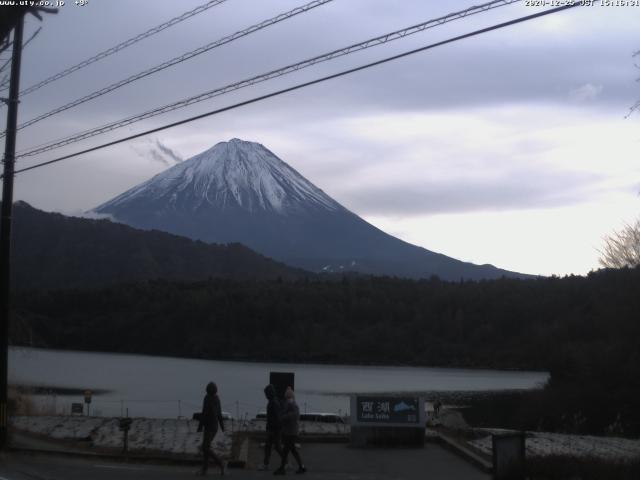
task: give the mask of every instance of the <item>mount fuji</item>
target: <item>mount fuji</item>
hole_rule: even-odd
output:
[[[235,139],[221,143],[165,171],[95,208],[94,212],[111,215],[114,220],[140,229],[156,229],[211,243],[239,242],[263,254],[291,265],[313,271],[349,271],[417,278],[435,275],[448,280],[497,278],[503,276],[526,277],[521,274],[499,269],[491,265],[477,265],[460,261],[405,242],[383,232],[336,202],[261,144]]]

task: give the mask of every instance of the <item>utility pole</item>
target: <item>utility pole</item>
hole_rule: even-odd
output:
[[[14,27],[12,61],[10,79],[9,97],[6,101],[8,105],[4,163],[2,200],[0,224],[0,450],[6,450],[8,441],[7,405],[8,401],[8,341],[10,318],[10,284],[11,270],[10,266],[11,246],[11,232],[13,197],[13,189],[15,162],[16,132],[19,97],[19,83],[23,34],[24,16],[20,15]]]

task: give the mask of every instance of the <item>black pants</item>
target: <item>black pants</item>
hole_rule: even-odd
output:
[[[267,435],[265,443],[264,454],[264,465],[269,465],[270,461],[271,452],[272,448],[277,452],[281,458],[283,453],[281,446],[281,431],[267,431]]]
[[[281,467],[283,470],[286,464],[289,452],[291,452],[297,463],[300,469],[303,465],[302,460],[296,448],[295,443],[297,436],[293,435],[282,435],[283,445],[283,450],[281,456]]]
[[[221,460],[215,453],[211,447],[211,444],[218,430],[207,430],[205,429],[203,433],[203,439],[202,448],[203,458],[202,471],[207,472],[209,461],[210,456],[219,467],[223,465]]]

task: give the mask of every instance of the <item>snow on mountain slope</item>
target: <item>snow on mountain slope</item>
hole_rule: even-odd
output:
[[[117,221],[142,229],[156,229],[211,243],[239,242],[260,253],[288,264],[313,271],[354,271],[419,278],[437,274],[442,279],[467,279],[495,278],[505,275],[522,276],[487,265],[473,265],[412,245],[385,233],[343,207],[260,144],[233,139],[228,142],[219,143],[212,148],[161,173],[95,209],[96,213],[109,214]]]
[[[97,208],[98,211],[115,208],[136,199],[158,200],[167,197],[170,206],[176,207],[183,196],[192,197],[189,206],[192,210],[197,210],[205,204],[222,209],[232,207],[240,207],[249,211],[267,210],[284,214],[293,210],[299,210],[313,206],[330,211],[342,209],[340,205],[263,146],[257,143],[235,139],[219,143],[212,148],[159,174],[147,181]]]

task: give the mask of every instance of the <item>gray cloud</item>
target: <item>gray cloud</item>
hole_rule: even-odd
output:
[[[107,176],[101,171],[100,184],[59,193],[59,203],[88,203],[87,208],[156,173],[159,169],[234,136],[260,141],[281,155],[269,141],[277,136],[284,144],[294,138],[327,155],[317,167],[284,154],[283,159],[319,182],[319,186],[371,211],[377,197],[355,187],[351,195],[337,180],[348,171],[355,176],[372,164],[394,166],[396,142],[389,142],[390,148],[338,134],[341,119],[377,114],[450,111],[462,117],[472,108],[499,108],[510,104],[584,108],[596,113],[614,111],[623,116],[638,95],[632,53],[638,49],[636,24],[640,16],[640,9],[577,9],[553,16],[559,27],[542,19],[463,41],[316,86],[164,132],[164,142],[152,140],[97,152],[90,157],[98,160],[77,165],[78,184],[93,174],[98,164],[110,169]],[[418,0],[353,0],[337,1],[233,43],[59,115],[19,133],[19,149],[99,125],[362,40],[477,4],[472,0],[449,2]],[[80,71],[21,100],[20,118],[24,121],[47,110],[223,36],[303,3],[298,0],[265,2],[234,0]],[[24,87],[199,4],[201,0],[159,2],[153,9],[129,0],[114,0],[77,8],[68,5],[42,23],[43,29],[24,54],[22,83]],[[532,13],[533,9],[512,5],[362,52],[123,129],[85,143],[89,146],[367,62],[424,45],[511,18]],[[500,195],[481,185],[468,185],[461,181],[458,195],[448,195],[457,208],[466,208],[462,196],[485,198],[481,201],[469,200],[468,204],[496,205],[501,199],[518,205],[517,192],[499,188]],[[28,184],[38,176],[38,169],[25,178],[24,196],[45,194],[42,188],[58,175],[68,181],[58,166],[42,170],[43,178]],[[568,98],[568,92],[590,84],[601,91],[579,106]],[[428,187],[442,203],[454,186],[451,180],[443,180],[441,186],[434,180]],[[533,199],[552,198],[538,189],[524,186],[523,196]],[[414,185],[416,204],[436,204],[436,198],[419,201],[425,195]],[[541,125],[522,117],[515,121],[534,132]],[[130,149],[151,162],[127,162]],[[42,24],[28,19],[27,33]],[[525,138],[517,149],[532,151]],[[74,146],[53,153],[69,153],[78,149]],[[430,139],[435,151],[439,142],[447,139]],[[118,30],[96,27],[118,24]],[[51,193],[45,203],[55,202]],[[351,162],[343,168],[345,155]]]
[[[150,158],[161,163],[168,166],[171,165],[170,163],[159,151],[151,149],[148,153],[149,158]]]
[[[625,207],[628,197],[637,200],[638,178],[634,153],[637,149],[637,116],[622,120],[640,96],[633,53],[638,50],[639,8],[579,8],[451,44],[163,132],[161,141],[155,138],[122,144],[16,176],[16,197],[46,210],[86,211],[185,158],[235,136],[262,143],[318,186],[357,214],[384,217],[390,231],[401,229],[418,244],[429,246],[434,232],[425,232],[418,224],[446,225],[439,237],[455,239],[468,229],[457,222],[486,215],[434,215],[439,213],[498,212],[509,218],[539,217],[537,224],[523,221],[517,239],[518,251],[538,251],[544,239],[562,227],[568,248],[559,248],[557,238],[541,256],[530,255],[533,267],[508,259],[508,247],[487,255],[499,241],[471,242],[456,255],[490,261],[518,271],[587,272],[593,248],[603,234],[615,227],[614,218],[637,207]],[[388,32],[478,4],[475,0],[438,1],[434,0],[337,0],[53,117],[18,133],[18,150],[99,126]],[[232,0],[21,99],[21,122],[226,35],[302,4],[307,0]],[[27,17],[26,36],[42,25],[43,29],[24,52],[21,84],[23,88],[198,5],[202,0],[154,3],[111,0],[76,8],[69,3],[41,23]],[[31,159],[19,159],[20,167],[44,161],[402,52],[537,11],[521,2],[281,77]],[[509,225],[481,223],[486,232],[509,238]],[[588,250],[578,269],[569,258],[585,243]],[[416,126],[415,117],[427,118]],[[412,218],[432,214],[427,220]]]
[[[603,89],[602,85],[594,85],[590,83],[587,83],[578,88],[570,90],[569,94],[569,98],[575,101],[579,102],[583,102],[592,101],[596,99],[602,93]]]
[[[595,21],[604,13],[591,8],[555,15],[559,20],[568,22],[567,27],[540,31],[543,20],[469,39],[318,86],[276,100],[278,108],[292,116],[305,111],[313,115],[338,115],[345,111],[427,109],[515,102],[541,101],[566,103],[567,92],[587,83],[604,88],[597,101],[624,111],[636,99],[632,53],[637,48],[635,31],[627,27],[632,21],[607,24],[607,20]],[[471,1],[447,2],[408,0],[390,8],[387,2],[372,0],[333,3],[260,32],[141,81],[41,123],[45,126],[55,124],[62,118],[81,118],[84,125],[94,126],[223,85],[374,36],[472,5]],[[54,96],[42,90],[24,98],[20,117],[25,119],[172,57],[299,4],[295,1],[267,2],[235,2],[226,4],[81,71],[56,84]],[[150,12],[144,7],[114,1],[84,9],[63,8],[58,17],[48,19],[25,61],[23,82],[28,85],[99,50],[198,3],[185,1]],[[514,17],[531,13],[531,9],[511,6],[460,21],[337,60],[212,101],[206,105],[222,105],[390,55]],[[159,118],[180,118],[203,109],[203,105]],[[97,21],[119,24],[119,31],[93,28]],[[275,101],[251,108],[253,112],[272,111]],[[628,17],[638,16],[634,9],[621,9]],[[616,35],[603,35],[605,28],[616,29]],[[122,7],[127,9],[127,20],[121,18]],[[322,35],[330,24],[331,35]],[[608,9],[609,17],[618,12]],[[352,28],[355,17],[359,28]]]
[[[64,211],[60,212],[67,216],[83,218],[95,220],[103,220],[105,219],[111,221],[115,221],[113,216],[110,214],[98,213],[91,211],[70,210],[68,211]]]
[[[131,147],[140,157],[152,160],[166,166],[171,166],[181,162],[185,159],[178,153],[169,147],[158,139],[148,138],[140,144]]]
[[[155,144],[159,151],[165,155],[169,158],[175,163],[180,163],[185,159],[177,153],[172,149],[165,145],[158,139],[156,139]]]
[[[403,217],[430,214],[453,213],[480,211],[497,211],[563,207],[591,200],[601,192],[599,184],[604,178],[603,176],[576,172],[553,172],[545,173],[521,170],[512,172],[496,178],[485,180],[477,180],[454,178],[437,182],[427,180],[419,182],[406,182],[402,184],[378,185],[358,187],[340,193],[341,198],[347,207],[362,214],[399,216]]]

